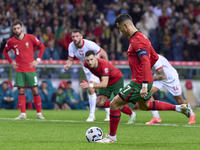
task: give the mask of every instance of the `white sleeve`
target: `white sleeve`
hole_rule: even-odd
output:
[[[73,47],[72,43],[70,43],[68,49],[68,55],[69,57],[74,58],[74,54]]]
[[[94,51],[96,55],[97,54],[99,53],[101,49],[100,46],[98,46],[95,42],[87,40],[88,45],[87,43],[87,45],[88,49]]]
[[[162,68],[163,68],[162,61],[161,63],[161,58],[159,56],[159,59],[157,61],[154,65],[155,66],[153,66],[156,71]]]

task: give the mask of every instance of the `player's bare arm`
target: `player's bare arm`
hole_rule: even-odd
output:
[[[85,89],[86,88],[92,88],[96,89],[103,88],[107,87],[109,79],[109,76],[104,76],[102,77],[101,78],[101,82],[97,84],[89,83],[85,81],[81,82],[80,85],[81,87]]]
[[[161,80],[166,79],[166,78],[163,68],[160,69],[156,71],[158,75],[157,74],[154,78],[154,81],[158,81]]]
[[[102,58],[108,61],[108,56],[105,50],[101,48],[101,49],[100,53],[97,54],[97,58],[104,57]]]
[[[73,63],[73,58],[70,57],[69,56],[67,61],[65,66],[64,64],[64,69],[65,71],[69,69]]]

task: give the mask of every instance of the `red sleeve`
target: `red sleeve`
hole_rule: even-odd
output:
[[[45,47],[43,43],[41,43],[41,42],[38,38],[33,35],[30,35],[31,39],[33,43],[33,45],[37,46],[38,48],[39,46],[39,51],[40,49],[38,57],[36,57],[41,59],[45,50]]]
[[[37,58],[40,58],[41,59],[45,50],[45,47],[43,43],[42,42],[39,46],[39,51],[40,49],[39,54]]]
[[[9,62],[10,63],[12,63],[12,60],[8,54],[8,52],[4,47],[3,53],[5,57]]]
[[[11,48],[9,43],[10,43],[10,40],[8,40],[8,42],[7,42],[3,51],[3,53],[5,57],[9,62],[10,63],[12,63],[12,60],[8,54],[8,52]]]

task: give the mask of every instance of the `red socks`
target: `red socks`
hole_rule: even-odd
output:
[[[110,106],[110,101],[108,99],[105,104],[103,104],[105,105],[101,107],[103,108],[109,108]]]
[[[41,98],[39,94],[37,95],[33,95],[33,96],[35,107],[37,111],[37,113],[41,113]]]
[[[25,94],[19,94],[18,97],[18,104],[21,111],[21,113],[26,113],[26,99]]]
[[[120,109],[116,110],[110,110],[110,134],[108,135],[115,136],[116,134],[118,125],[120,120],[121,114]]]
[[[168,104],[170,103],[163,102],[156,100],[152,101],[149,102],[149,106],[148,110],[175,110],[176,106],[177,105]]]
[[[132,115],[132,111],[128,105],[125,105],[121,110],[122,112],[128,115]]]

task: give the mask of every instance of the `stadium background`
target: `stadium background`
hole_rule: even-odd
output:
[[[37,71],[40,83],[46,78],[50,78],[55,88],[57,88],[61,80],[72,80],[74,89],[78,92],[79,82],[85,77],[78,62],[69,71],[65,72],[62,68],[63,64],[58,65],[60,60],[66,60],[68,55],[68,45],[72,40],[70,34],[73,28],[80,28],[85,38],[95,42],[108,52],[109,60],[117,60],[118,65],[124,76],[125,80],[125,84],[131,79],[130,70],[122,62],[127,60],[126,51],[128,47],[128,38],[124,36],[119,32],[114,23],[115,17],[121,13],[129,13],[132,17],[135,25],[140,30],[149,38],[156,52],[161,54],[171,61],[189,61],[190,65],[175,65],[179,73],[183,90],[185,89],[185,81],[189,79],[193,81],[193,89],[196,100],[196,105],[200,105],[199,98],[200,92],[199,81],[200,77],[199,72],[199,66],[194,63],[200,60],[200,9],[199,0],[112,0],[108,0],[104,1],[100,0],[23,0],[19,1],[15,0],[0,0],[0,57],[2,60],[0,70],[1,83],[6,80],[13,80],[14,74],[14,70],[7,65],[2,53],[5,43],[12,36],[11,29],[11,25],[16,18],[22,21],[25,33],[33,34],[45,44],[46,48],[46,53],[43,58],[44,65],[38,66]],[[39,50],[35,49],[35,56],[36,58]],[[10,55],[14,60],[15,58],[11,51]]]

